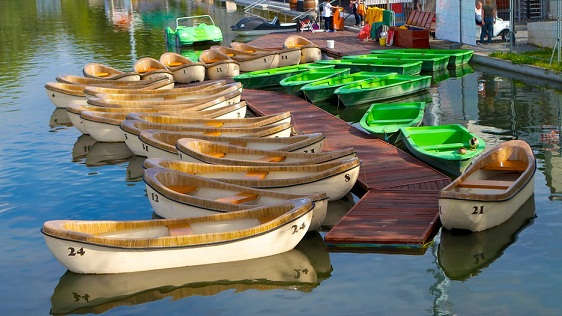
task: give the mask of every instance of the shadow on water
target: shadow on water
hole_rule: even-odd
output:
[[[174,300],[178,300],[193,296],[211,296],[224,291],[232,290],[239,292],[250,290],[264,291],[271,290],[282,290],[310,292],[320,284],[320,282],[329,278],[332,270],[329,254],[319,232],[309,232],[293,250],[273,256],[249,260],[225,263],[141,272],[106,275],[82,275],[67,271],[60,279],[51,297],[51,314],[86,314],[90,313],[99,314],[120,306],[138,305],[163,299],[169,297]]]

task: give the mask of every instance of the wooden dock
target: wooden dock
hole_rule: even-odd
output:
[[[245,89],[242,97],[247,100],[252,111],[259,115],[267,115],[287,111],[291,112],[296,132],[305,133],[321,132],[326,137],[325,150],[334,150],[353,147],[362,161],[361,172],[353,192],[362,198],[325,236],[325,241],[332,251],[384,251],[416,253],[424,253],[428,242],[430,242],[440,226],[437,199],[439,190],[451,182],[448,177],[423,163],[405,152],[387,143],[359,130],[329,113],[297,97],[277,92]]]

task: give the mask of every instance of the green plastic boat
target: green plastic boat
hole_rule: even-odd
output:
[[[433,55],[437,54],[441,55],[445,55],[449,56],[449,67],[456,67],[469,62],[473,54],[473,50],[451,49],[417,49],[399,49],[377,50],[372,50],[371,53],[376,54],[413,54],[419,56],[428,54]]]
[[[300,73],[284,79],[280,81],[280,85],[284,87],[288,94],[296,95],[301,93],[300,88],[309,83],[320,80],[341,76],[348,75],[350,72],[349,68],[336,69],[334,68],[320,68],[318,69],[311,69],[308,71]]]
[[[322,60],[316,61],[316,63],[323,64],[328,64],[335,65],[335,68],[349,68],[352,73],[361,71],[380,72],[387,72],[389,73],[394,72],[403,75],[415,75],[420,73],[422,68],[422,61],[393,60],[377,60],[373,59],[364,61],[362,60],[334,59],[332,60]]]
[[[334,92],[343,104],[347,107],[376,102],[376,101],[394,98],[399,98],[403,96],[425,90],[429,88],[431,83],[431,76],[415,76],[393,75],[365,80],[354,83],[338,88]]]
[[[423,120],[425,109],[425,102],[402,102],[400,103],[376,103],[371,105],[360,121],[360,126],[373,135],[378,138],[387,141],[393,145],[402,127],[413,127],[420,126]]]
[[[234,80],[243,84],[244,88],[257,89],[279,86],[280,81],[286,78],[309,70],[313,68],[334,68],[334,65],[326,65],[311,63],[307,63],[305,64],[293,65],[289,66],[267,69],[244,73],[233,77]]]
[[[449,125],[412,127],[400,128],[400,134],[396,142],[400,148],[401,142],[414,156],[437,169],[455,177],[459,175],[465,170],[475,157],[482,153],[485,148],[485,144],[484,140],[474,134],[469,132],[464,126],[457,124]]]
[[[368,72],[363,71],[349,74],[344,76],[334,77],[316,81],[309,83],[300,88],[306,98],[313,103],[327,101],[331,99],[338,99],[334,92],[339,87],[363,80],[392,75],[394,73]]]
[[[385,54],[382,53],[378,54],[373,54],[355,55],[345,56],[341,59],[348,60],[356,60],[360,61],[364,59],[369,60],[373,59],[396,60],[418,61],[422,61],[422,67],[421,71],[425,72],[429,72],[438,71],[442,69],[446,68],[449,62],[449,56],[445,55],[426,55],[394,54]]]

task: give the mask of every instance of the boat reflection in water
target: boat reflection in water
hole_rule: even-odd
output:
[[[108,143],[96,142],[91,145],[87,154],[85,162],[86,166],[90,166],[111,165],[123,163],[133,156],[132,152],[124,142]]]
[[[459,78],[465,76],[465,75],[473,73],[474,71],[471,65],[469,64],[465,64],[455,67],[448,67],[447,69],[451,78]]]
[[[142,181],[144,175],[144,171],[143,164],[146,158],[147,157],[144,157],[133,155],[129,161],[126,171],[126,181],[129,182],[137,182]]]
[[[89,135],[87,134],[83,134],[78,137],[78,138],[75,143],[72,150],[72,160],[73,162],[77,162],[85,158],[90,150],[91,146],[95,144],[96,140]]]
[[[61,127],[59,126],[68,127],[74,126],[73,125],[71,121],[65,108],[56,108],[53,112],[50,118],[50,121],[49,126],[52,128]]]
[[[211,296],[226,290],[232,290],[236,293],[248,290],[267,290],[282,289],[309,292],[319,285],[320,281],[330,276],[331,266],[328,253],[318,232],[308,233],[300,244],[291,251],[273,256],[256,259],[234,262],[131,273],[96,275],[81,275],[68,271],[62,276],[51,297],[51,314],[68,314],[103,313],[115,307],[140,304],[160,300],[167,297],[177,300],[192,296]]]
[[[451,230],[441,229],[440,241],[438,251],[438,261],[446,276],[454,280],[465,280],[480,273],[483,269],[487,267],[503,254],[504,250],[516,241],[518,233],[531,224],[535,216],[535,201],[533,194],[508,221],[498,226],[481,232],[464,232]]]

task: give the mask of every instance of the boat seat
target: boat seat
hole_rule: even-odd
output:
[[[466,188],[491,189],[500,190],[506,190],[515,182],[511,181],[488,180],[466,180],[458,184],[459,187]]]
[[[212,136],[221,136],[221,132],[219,131],[210,131],[202,133],[205,135]]]
[[[262,157],[255,160],[257,161],[272,162],[281,162],[285,160],[286,158],[286,156],[264,156],[266,157]]]
[[[178,236],[193,235],[193,232],[191,227],[190,224],[177,224],[175,225],[168,225],[168,228],[170,236]]]
[[[215,128],[221,127],[225,124],[224,123],[220,121],[215,121],[217,122],[208,122],[204,124],[205,126],[212,127],[217,127]]]
[[[251,172],[247,172],[244,176],[244,178],[254,179],[257,180],[261,180],[265,178],[268,174],[268,172],[266,171],[249,171]]]
[[[239,193],[234,195],[233,195],[220,198],[215,200],[215,201],[224,203],[237,204],[242,204],[251,201],[255,200],[259,197],[258,196],[257,194],[242,192]]]
[[[109,76],[109,73],[107,72],[101,72],[97,73],[94,73],[94,76],[101,77],[105,77]]]
[[[434,144],[422,146],[418,146],[422,149],[427,151],[438,150],[454,150],[458,149],[462,147],[466,148],[470,148],[470,147],[462,143],[448,143],[444,144]]]
[[[168,66],[173,67],[179,66],[183,64],[182,62],[170,62],[166,65]]]
[[[408,123],[412,121],[412,119],[396,119],[394,120],[370,120],[366,122],[369,124],[377,124],[394,123],[398,124],[401,123]]]
[[[502,171],[509,171],[524,172],[527,168],[528,164],[523,161],[515,160],[507,160],[505,161],[498,161],[494,163],[486,165],[486,166],[481,169],[487,170]]]
[[[223,158],[226,154],[223,152],[209,152],[205,153],[206,155],[211,156],[215,158]]]
[[[157,68],[155,68],[149,67],[151,68],[140,69],[136,72],[143,73],[144,73],[152,71],[161,70]]]
[[[197,190],[198,188],[197,186],[185,185],[168,185],[167,188],[176,192],[183,194],[189,193]]]
[[[228,144],[241,147],[245,147],[247,146],[247,142],[239,141],[231,141],[233,142],[229,142]]]

